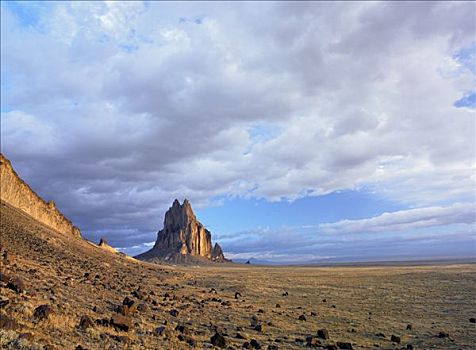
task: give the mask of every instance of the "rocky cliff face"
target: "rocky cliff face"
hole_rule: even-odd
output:
[[[156,243],[152,249],[135,257],[144,260],[161,260],[173,262],[188,262],[197,261],[204,259],[211,261],[222,262],[226,261],[221,248],[217,243],[212,250],[211,233],[197,220],[187,199],[181,205],[177,199],[173,203],[172,207],[166,212],[164,222],[164,228],[158,232]]]
[[[80,230],[71,223],[55,206],[53,201],[46,202],[41,198],[22,180],[19,177],[13,169],[9,160],[5,158],[3,154],[0,154],[0,199],[6,203],[16,208],[21,210],[40,222],[61,233],[76,236],[80,236]]]

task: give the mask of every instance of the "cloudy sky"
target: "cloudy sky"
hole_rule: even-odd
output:
[[[200,221],[210,229],[229,257],[283,262],[385,260],[437,257],[476,256],[475,142],[476,138],[476,3],[466,2],[338,2],[264,2],[260,3],[138,2],[1,2],[1,151],[11,160],[18,173],[45,199],[54,199],[60,209],[79,227],[86,238],[96,241],[103,235],[113,245],[132,255],[148,249],[162,226],[164,213],[174,199],[189,198]]]

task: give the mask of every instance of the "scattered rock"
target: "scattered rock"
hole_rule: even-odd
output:
[[[11,278],[11,276],[3,272],[0,272],[0,281],[5,283],[9,282],[9,281]]]
[[[259,324],[255,326],[254,329],[259,332],[265,332],[266,328],[264,324]]]
[[[469,319],[469,322],[472,323],[476,323],[476,318],[473,318],[473,317]]]
[[[438,338],[448,338],[449,336],[450,335],[446,332],[442,331],[440,331],[438,335]]]
[[[273,345],[268,345],[268,350],[277,350],[279,349],[277,345],[271,344]]]
[[[85,315],[83,315],[80,320],[79,327],[83,329],[86,329],[94,326],[94,324],[92,320],[89,316]]]
[[[275,307],[277,308],[281,308],[281,306],[278,302]]]
[[[8,299],[3,299],[5,300],[0,300],[0,308],[4,308],[6,306],[10,303],[10,300]]]
[[[399,344],[400,342],[401,344],[401,340],[400,336],[392,335],[391,337],[391,341]]]
[[[310,314],[312,316],[317,316],[317,313],[312,311]]]
[[[33,339],[33,335],[30,333],[20,333],[18,337],[18,339],[24,339],[22,340],[32,341]]]
[[[52,313],[53,315],[53,310],[50,306],[45,304],[46,305],[41,305],[36,308],[34,312],[34,317],[40,320],[47,319]]]
[[[242,334],[238,333],[237,333],[235,337],[237,339],[246,339]]]
[[[132,321],[130,317],[124,316],[125,315],[116,314],[111,317],[110,324],[117,330],[119,330],[127,332],[131,329],[132,325]]]
[[[328,329],[319,329],[317,332],[317,336],[322,339],[326,339],[325,340],[329,339],[329,334],[327,330]]]
[[[253,339],[251,339],[250,343],[250,347],[253,349],[261,349],[261,346],[257,340]]]
[[[352,350],[353,350],[353,348],[351,344],[352,343],[346,342],[337,342],[337,346],[339,349]]]
[[[305,316],[305,314],[304,316],[303,314],[299,316],[298,320],[302,321],[306,321],[307,320]]]
[[[179,311],[175,309],[173,309],[169,312],[173,317],[177,317],[179,313]]]
[[[131,293],[131,294],[138,299],[142,300],[143,299],[145,298],[145,293],[144,293],[139,289],[136,290]]]
[[[376,336],[378,337],[385,338],[386,337],[385,334],[380,332],[381,333],[377,333]]]
[[[122,343],[126,345],[130,344],[130,338],[126,336],[113,335],[115,336],[111,337],[116,341],[120,343]]]
[[[338,349],[337,345],[331,344],[327,344],[329,345],[326,345],[325,349],[328,350],[338,350]]]
[[[177,325],[175,329],[177,331],[183,334],[189,334],[189,332],[187,328],[183,325]]]
[[[224,348],[226,345],[226,341],[223,335],[218,332],[216,332],[210,339],[211,343],[215,346],[222,348]]]
[[[155,329],[155,334],[160,337],[167,337],[167,330],[165,326],[160,326]]]
[[[147,310],[148,309],[146,304],[144,303],[139,303],[141,304],[138,304],[136,309],[138,309],[136,310],[142,313],[146,312]]]
[[[110,326],[110,319],[103,318],[101,319],[96,319],[95,323],[100,326],[106,327]]]
[[[287,296],[290,294],[286,291],[281,295],[283,296]]]
[[[6,287],[13,290],[18,293],[23,293],[25,290],[25,284],[21,278],[17,277],[12,277],[8,282]]]
[[[237,292],[235,292],[235,294],[234,298],[237,299],[238,299],[238,295],[240,297],[242,297],[241,293]]]
[[[0,315],[0,329],[7,330],[14,330],[18,328],[18,326],[17,322],[13,319],[5,315],[1,314]]]
[[[412,330],[413,326],[412,328],[412,324],[407,324],[406,329],[407,330]]]
[[[407,350],[413,350],[414,348],[412,344],[407,344],[406,349]]]
[[[321,344],[320,343],[320,342],[316,336],[307,336],[306,339],[306,345],[309,347],[316,347]]]
[[[6,251],[4,251],[2,255],[2,261],[4,265],[8,265],[13,263],[14,261],[14,255]]]
[[[258,320],[257,316],[253,315],[251,318],[251,322],[250,323],[251,327],[254,327],[258,325]]]

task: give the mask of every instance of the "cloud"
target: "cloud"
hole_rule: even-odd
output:
[[[57,2],[40,9],[26,3],[17,6],[1,3],[2,150],[20,173],[44,198],[54,198],[60,208],[93,240],[105,235],[113,246],[135,246],[152,241],[173,198],[189,197],[195,207],[208,206],[215,196],[263,198],[271,201],[321,195],[338,190],[366,188],[409,206],[435,207],[474,202],[475,116],[470,108],[455,108],[455,102],[474,88],[474,71],[461,68],[461,57],[474,40],[473,3],[454,2],[402,3],[190,3],[65,3]],[[29,11],[31,20],[25,21],[24,11]]]
[[[391,232],[421,228],[443,226],[454,224],[465,224],[472,225],[476,224],[476,206],[473,204],[455,204],[449,207],[432,207],[418,208],[387,213],[371,218],[355,220],[344,220],[333,223],[319,224],[320,231],[329,234],[371,233],[380,233]]]

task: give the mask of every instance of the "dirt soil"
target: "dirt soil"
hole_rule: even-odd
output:
[[[229,264],[212,266],[167,266],[141,262],[98,247],[83,239],[62,235],[37,222],[25,214],[2,203],[1,213],[0,344],[2,349],[195,349],[221,348],[302,349],[306,348],[337,349],[472,349],[476,348],[476,283],[476,264],[465,264],[422,266],[348,267],[265,267]]]

